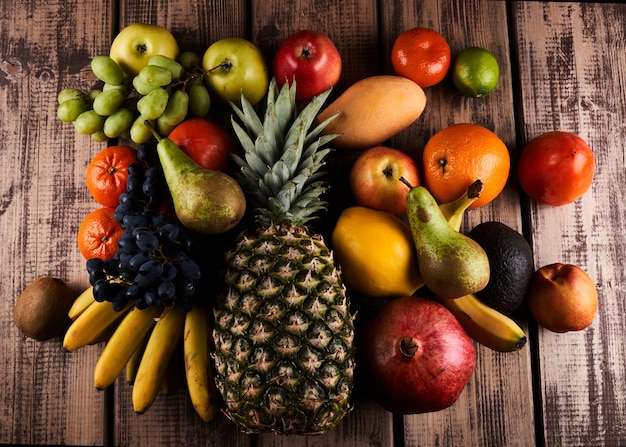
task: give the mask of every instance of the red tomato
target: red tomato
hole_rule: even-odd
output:
[[[570,203],[582,196],[589,188],[592,182],[595,168],[594,154],[585,141],[576,135],[561,131],[553,131],[541,135],[530,141],[520,154],[518,166],[518,174],[521,187],[528,196],[537,201],[548,205],[559,206]]]
[[[236,150],[237,144],[233,136],[219,125],[204,118],[192,118],[182,122],[167,136],[179,147],[197,163],[205,169],[223,171],[228,164],[231,153]]]

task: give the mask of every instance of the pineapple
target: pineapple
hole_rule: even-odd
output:
[[[321,148],[335,136],[320,135],[328,120],[312,129],[313,121],[330,92],[315,97],[298,115],[295,98],[295,83],[279,88],[272,79],[263,122],[243,97],[241,107],[232,106],[242,125],[233,117],[233,127],[245,151],[244,157],[234,157],[241,170],[236,176],[255,212],[257,227],[244,232],[236,238],[234,246],[225,256],[226,270],[225,277],[226,291],[217,299],[215,337],[216,383],[225,403],[225,414],[246,433],[273,432],[281,434],[322,434],[335,427],[351,408],[350,397],[354,384],[354,325],[341,273],[321,235],[311,232],[306,225],[317,211],[325,209],[326,203],[319,198],[327,186],[320,179],[323,160],[330,149]]]

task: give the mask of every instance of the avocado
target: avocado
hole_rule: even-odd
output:
[[[525,238],[515,230],[500,222],[494,221],[489,221],[478,224],[467,235],[478,243],[485,251],[489,260],[490,268],[490,278],[487,286],[475,294],[482,302],[505,314],[512,314],[523,304],[530,279],[534,271],[534,266],[532,250]]]

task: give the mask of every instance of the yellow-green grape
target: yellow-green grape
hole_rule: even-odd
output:
[[[147,65],[141,69],[137,76],[141,78],[147,85],[160,87],[165,86],[171,83],[172,79],[172,73],[167,69],[159,66],[153,65]]]
[[[103,130],[99,130],[90,135],[92,136],[93,141],[101,143],[108,141],[108,137],[107,136],[104,132]]]
[[[166,90],[160,87],[158,87],[150,92],[148,95],[142,97],[137,103],[137,108],[140,114],[147,120],[155,120],[164,113],[168,102],[169,96]]]
[[[165,123],[171,125],[177,125],[185,119],[188,111],[189,101],[189,96],[184,90],[175,90],[169,99],[167,106],[163,113],[159,118]]]
[[[120,85],[124,82],[125,78],[124,74],[121,68],[111,57],[104,55],[100,55],[94,57],[91,61],[91,67],[92,71],[96,77],[107,84]]]
[[[84,95],[80,90],[73,88],[64,88],[58,93],[57,100],[59,104],[63,103],[63,102],[68,100],[73,99],[80,97],[84,97]]]
[[[211,103],[210,95],[207,88],[203,84],[193,84],[188,88],[189,98],[189,108],[194,115],[200,117],[205,117],[208,113],[210,109]]]
[[[100,89],[96,89],[94,88],[89,91],[87,95],[88,99],[92,100],[91,101],[95,100],[95,98],[103,91]]]
[[[147,84],[145,80],[141,77],[137,76],[135,76],[132,81],[133,87],[138,93],[144,96],[148,94],[153,90],[159,87],[156,85],[151,85]]]
[[[129,93],[129,87],[127,82],[124,82],[124,83],[117,85],[110,84],[106,83],[103,84],[102,91],[105,92],[109,90],[118,90],[122,91],[125,95]]]
[[[106,136],[110,138],[117,138],[130,129],[135,119],[135,115],[127,108],[120,108],[114,113],[107,117],[103,126],[103,130]]]
[[[97,113],[102,116],[108,116],[112,114],[119,109],[124,100],[125,96],[124,92],[118,89],[114,89],[112,90],[103,91],[93,100],[93,110]]]
[[[105,117],[99,115],[93,110],[87,110],[79,115],[73,122],[76,131],[81,134],[90,135],[98,131],[103,129]]]
[[[161,67],[166,69],[170,71],[173,79],[179,79],[183,72],[183,66],[179,63],[172,59],[166,56],[162,55],[154,55],[148,60],[148,65]]]
[[[85,111],[88,110],[88,106],[83,96],[79,96],[72,99],[66,100],[60,103],[57,109],[57,116],[61,121],[66,122],[71,122],[75,121],[78,116]]]
[[[184,90],[176,90],[170,97],[166,108],[162,115],[157,120],[157,130],[161,135],[166,136],[179,124],[186,118],[189,104],[189,96]]]
[[[179,55],[178,59],[180,63],[184,68],[185,70],[190,71],[196,68],[201,67],[202,60],[201,56],[197,53],[190,51],[185,51]]]
[[[138,144],[145,143],[151,140],[153,137],[152,131],[145,124],[146,118],[140,115],[135,119],[135,120],[131,126],[130,131],[130,138],[134,143]],[[150,124],[153,125],[153,123]]]

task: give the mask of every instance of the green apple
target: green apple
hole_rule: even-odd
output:
[[[269,82],[268,70],[262,54],[258,47],[250,41],[240,38],[225,38],[215,42],[208,47],[203,56],[202,65],[207,74],[205,76],[205,82],[212,92],[224,101],[239,103],[242,93],[252,105],[257,104],[267,93]]]
[[[177,42],[169,30],[157,25],[139,23],[135,23],[128,26],[121,30],[112,43],[110,50],[110,57],[115,60],[122,69],[127,77],[135,77],[141,69],[147,65],[151,57],[157,55],[163,55],[175,60],[179,54],[179,47]]]

